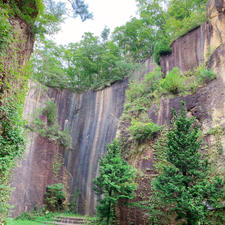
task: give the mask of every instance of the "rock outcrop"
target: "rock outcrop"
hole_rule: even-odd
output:
[[[208,21],[200,26],[174,41],[172,45],[172,52],[170,55],[162,57],[160,60],[160,64],[164,73],[165,74],[173,68],[178,66],[180,70],[184,72],[192,69],[205,62],[218,47],[225,42],[225,17],[224,0],[210,0],[208,4],[207,10],[208,16]]]
[[[24,101],[24,96],[27,90],[27,79],[28,75],[27,70],[27,64],[33,50],[34,40],[34,35],[32,32],[30,24],[27,23],[16,15],[18,13],[11,8],[13,3],[10,1],[1,1],[0,12],[1,16],[0,47],[0,108],[1,126],[0,124],[1,142],[1,148],[0,185],[1,185],[0,192],[1,199],[0,216],[0,225],[4,220],[8,209],[7,205],[8,201],[8,196],[12,190],[8,186],[8,182],[11,170],[14,162],[23,150],[22,146],[23,142],[20,130],[21,118],[21,111]],[[36,8],[33,8],[33,16],[32,18],[34,21],[38,13]],[[26,2],[22,2],[20,7],[25,7]]]
[[[205,62],[207,62],[207,66],[213,70],[218,75],[217,79],[212,81],[204,87],[200,87],[195,93],[187,96],[170,98],[161,98],[159,105],[153,105],[148,111],[149,118],[159,125],[169,125],[172,117],[172,108],[179,110],[181,106],[181,101],[185,102],[189,114],[195,116],[202,126],[203,133],[205,133],[212,128],[219,127],[225,128],[225,38],[225,25],[224,0],[211,0],[208,5],[208,11],[209,21],[176,40],[172,45],[172,51],[171,55],[165,56],[160,59],[160,64],[164,75],[174,67],[178,67],[181,71],[185,72],[193,69]],[[142,154],[131,160],[136,167],[144,172],[142,179],[138,180],[139,184],[139,188],[137,192],[137,198],[133,201],[147,200],[151,189],[149,183],[153,176],[154,178],[154,170],[151,165],[154,163],[154,151],[150,143],[149,146]],[[120,225],[138,224],[147,225],[147,218],[143,214],[143,210],[131,207],[129,209],[126,207],[120,207]],[[205,141],[209,144],[215,141],[212,137],[207,137]],[[225,138],[221,137],[222,148],[225,149]],[[220,159],[217,160],[218,169],[221,165]],[[221,158],[222,156],[224,162],[225,156],[225,150],[224,149]],[[146,169],[146,163],[152,172]]]
[[[68,191],[70,194],[70,200],[75,202],[78,212],[84,214],[94,214],[96,205],[96,195],[94,194],[92,181],[96,176],[98,169],[98,160],[105,152],[107,144],[111,142],[115,138],[117,130],[117,126],[120,116],[122,115],[125,98],[125,91],[128,86],[128,78],[123,81],[117,82],[111,86],[99,91],[91,91],[82,94],[78,94],[65,90],[53,89],[49,88],[46,92],[36,85],[32,83],[30,85],[30,90],[27,96],[24,111],[24,117],[30,120],[30,116],[42,105],[50,100],[54,101],[58,109],[58,122],[63,130],[68,128],[72,137],[73,145],[72,150],[65,150],[53,142],[34,133],[28,134],[29,143],[23,158],[19,165],[15,170],[12,186],[15,188],[11,198],[11,202],[15,207],[12,214],[16,216],[25,211],[32,210],[35,206],[40,207],[43,203],[43,198],[47,185],[62,182],[68,186]],[[139,71],[131,77],[142,77],[156,66],[151,59],[147,61]],[[57,156],[63,158],[62,166],[58,177],[54,180],[54,174],[53,167]]]
[[[13,187],[15,187],[12,197],[12,202],[15,206],[14,215],[17,215],[24,211],[33,209],[34,205],[41,206],[46,186],[58,182],[63,182],[69,186],[70,198],[77,203],[78,212],[88,214],[92,214],[95,212],[96,198],[92,189],[92,179],[96,176],[98,169],[98,160],[105,151],[106,144],[112,141],[116,135],[117,129],[118,121],[123,111],[123,106],[125,99],[125,91],[128,86],[128,80],[118,82],[103,90],[95,92],[91,91],[83,94],[78,94],[72,93],[66,90],[62,91],[55,89],[48,89],[46,93],[40,93],[37,88],[31,89],[26,99],[25,114],[31,114],[42,104],[52,98],[58,107],[58,113],[59,123],[62,129],[68,128],[72,136],[73,142],[73,148],[71,151],[65,150],[54,143],[34,133],[29,136],[30,142],[25,153],[24,159],[21,163],[21,166],[16,168],[15,174],[13,180]],[[181,37],[172,44],[172,55],[161,57],[160,62],[162,69],[165,74],[174,67],[178,67],[184,72],[192,69],[207,61],[207,66],[218,74],[218,78],[207,85],[198,89],[194,94],[182,97],[178,96],[170,99],[162,98],[159,105],[152,106],[148,111],[149,118],[159,125],[169,124],[172,116],[171,108],[179,109],[181,100],[185,101],[189,113],[196,117],[201,124],[204,132],[216,126],[225,126],[225,21],[224,0],[210,0],[208,6],[208,11],[209,21],[185,35]],[[138,181],[140,185],[137,196],[137,201],[141,194],[149,195],[150,190],[149,183],[154,175],[153,171],[154,155],[153,148],[150,146],[135,158],[130,160],[134,166],[143,171],[145,175]],[[119,213],[121,225],[129,225],[130,223],[146,225],[147,223],[143,215],[138,208],[131,208],[121,207]],[[54,163],[54,156],[60,154],[63,159],[63,164],[57,179],[54,179],[54,173],[51,168]],[[142,74],[152,71],[155,67],[150,60],[146,64],[146,69]],[[221,142],[225,149],[225,137]]]

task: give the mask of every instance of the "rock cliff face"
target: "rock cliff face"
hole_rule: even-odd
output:
[[[164,73],[165,74],[173,68],[175,67],[179,67],[181,71],[187,71],[195,68],[206,60],[212,53],[219,46],[224,43],[225,39],[225,30],[224,28],[225,24],[225,20],[224,1],[214,0],[209,1],[207,10],[208,14],[209,21],[206,23],[186,34],[173,42],[172,47],[172,54],[168,56],[165,56],[160,59],[160,64]]]
[[[1,41],[0,63],[1,67],[0,76],[0,102],[1,110],[0,115],[1,119],[6,125],[1,125],[1,138],[5,140],[1,144],[1,163],[5,165],[3,168],[2,164],[0,172],[1,176],[0,182],[1,184],[0,196],[1,194],[0,225],[4,216],[4,212],[9,209],[3,204],[8,201],[7,192],[12,191],[7,188],[8,184],[7,180],[11,170],[12,165],[11,160],[15,160],[18,152],[14,146],[19,145],[17,141],[13,142],[12,133],[13,129],[17,126],[21,112],[19,106],[23,107],[23,97],[26,92],[27,83],[27,68],[26,66],[33,50],[34,36],[31,30],[31,26],[23,20],[14,14],[10,12],[8,16],[5,15],[4,10],[0,9],[1,14],[1,20],[3,24],[1,24]],[[8,116],[5,112],[6,109],[14,112],[19,117],[15,119],[12,116]],[[1,1],[1,5],[8,3],[10,8],[11,1]],[[33,20],[37,15],[37,11],[34,7],[33,14]],[[5,27],[4,20],[5,20],[10,23]],[[9,34],[4,37],[4,32]],[[24,1],[21,5],[24,7]],[[8,136],[4,133],[9,133]],[[2,17],[6,18],[2,20]],[[3,40],[7,38],[7,41]],[[18,138],[18,132],[16,137]]]
[[[199,119],[202,124],[203,128],[212,127],[218,119],[221,120],[224,116],[224,107],[223,109],[224,101],[225,59],[225,51],[224,47],[225,43],[225,0],[211,0],[208,4],[208,13],[209,21],[175,41],[172,45],[172,54],[161,58],[160,61],[162,69],[165,74],[174,67],[178,67],[183,71],[187,71],[197,67],[203,62],[207,62],[207,66],[213,69],[214,72],[218,74],[218,79],[213,81],[205,87],[200,88],[197,92],[192,95],[183,98],[179,97],[169,100],[161,99],[161,103],[157,115],[153,113],[150,108],[149,113],[154,121],[161,125],[169,122],[171,118],[171,107],[178,109],[177,103],[182,99],[186,101],[188,109]]]
[[[98,169],[98,160],[104,153],[106,149],[106,145],[111,142],[115,138],[119,119],[122,114],[125,97],[125,91],[128,86],[128,78],[121,82],[117,82],[110,87],[104,89],[96,92],[92,91],[82,94],[73,93],[66,90],[63,91],[49,88],[45,93],[36,85],[30,82],[30,90],[27,96],[24,111],[24,117],[30,120],[30,116],[42,105],[51,99],[55,102],[58,108],[58,121],[62,129],[68,128],[72,137],[73,142],[73,146],[72,150],[64,150],[55,143],[34,133],[28,135],[29,142],[22,161],[15,170],[12,187],[16,187],[11,198],[11,202],[15,207],[12,214],[16,216],[25,211],[31,210],[36,206],[41,206],[47,185],[62,182],[67,186],[67,190],[70,194],[70,200],[76,202],[78,212],[84,214],[94,214],[96,205],[96,196],[93,191],[92,179],[96,177]],[[151,59],[146,62],[142,69],[133,76],[135,77],[141,77],[145,74],[153,69],[155,65]],[[58,175],[55,177],[54,164],[61,160],[62,165]]]
[[[225,128],[225,34],[225,1],[213,0],[208,2],[208,11],[209,21],[185,35],[181,37],[172,44],[172,55],[161,57],[160,64],[164,75],[174,67],[179,67],[184,72],[195,68],[204,62],[208,61],[207,66],[212,69],[218,75],[217,79],[209,83],[207,86],[201,87],[193,94],[182,97],[178,96],[173,98],[162,98],[159,105],[153,105],[148,111],[149,118],[159,125],[169,124],[172,117],[172,113],[171,109],[179,110],[181,105],[180,102],[184,100],[189,114],[195,116],[202,126],[203,133],[206,133],[210,128],[219,127]],[[144,172],[144,174],[142,178],[138,180],[139,187],[135,201],[142,200],[147,200],[148,196],[151,191],[149,183],[154,175],[154,168],[152,168],[154,161],[154,151],[150,144],[149,146],[142,154],[131,160],[135,166]],[[120,207],[120,225],[138,224],[147,225],[147,219],[138,208],[134,208]],[[225,158],[225,138],[221,137],[221,143],[223,147],[222,160],[223,162]],[[209,136],[205,141],[210,145],[215,141],[214,138]],[[221,162],[219,158],[216,160],[217,168],[221,167]],[[153,171],[149,173],[145,165]],[[172,224],[176,224],[175,220]]]
[[[36,205],[40,206],[43,202],[43,196],[46,186],[53,183],[62,182],[67,185],[70,193],[70,198],[77,202],[77,208],[79,213],[94,214],[96,203],[96,197],[93,192],[92,187],[92,179],[96,176],[98,169],[98,159],[105,151],[106,144],[112,141],[116,135],[117,129],[118,121],[123,111],[123,106],[125,98],[125,91],[128,86],[128,80],[122,82],[118,82],[111,86],[103,90],[95,92],[91,91],[83,94],[76,94],[65,90],[61,91],[56,89],[48,89],[46,93],[41,93],[37,87],[31,88],[26,100],[25,113],[25,117],[33,112],[41,105],[50,99],[54,100],[59,110],[58,115],[60,125],[62,129],[68,128],[72,136],[73,142],[73,151],[64,150],[54,143],[33,133],[29,135],[30,142],[25,153],[24,159],[21,163],[21,166],[16,168],[13,180],[13,185],[15,189],[12,196],[12,202],[15,206],[14,215],[17,215],[23,211],[30,210]],[[206,86],[199,88],[194,94],[183,97],[178,96],[170,99],[164,98],[161,99],[159,106],[154,105],[148,111],[149,117],[159,125],[168,124],[171,118],[171,108],[179,109],[181,100],[185,101],[190,114],[194,115],[201,123],[204,132],[213,127],[218,126],[225,127],[225,13],[224,0],[210,0],[208,6],[209,21],[196,29],[181,37],[172,44],[172,54],[161,58],[160,62],[162,69],[165,74],[174,67],[178,67],[183,71],[191,70],[199,65],[208,59],[208,67],[212,68],[218,75],[217,79],[211,82]],[[150,191],[149,182],[154,174],[148,171],[147,168],[153,170],[154,154],[152,147],[150,146],[143,153],[132,160],[132,164],[143,171],[146,174],[141,178],[138,193],[148,194]],[[128,209],[125,207],[121,207],[120,212],[120,225],[128,225],[132,222],[135,224],[147,224],[139,209]],[[57,155],[63,158],[62,168],[56,178],[53,168],[54,162]],[[151,61],[147,61],[143,74],[152,71],[155,66]],[[222,142],[223,147],[225,147],[225,140],[223,137]]]

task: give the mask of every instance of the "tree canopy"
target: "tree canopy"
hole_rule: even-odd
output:
[[[44,84],[51,87],[56,87],[68,89],[76,91],[81,91],[100,88],[109,85],[115,81],[121,80],[135,69],[135,64],[128,62],[122,55],[119,47],[111,41],[101,41],[100,38],[95,36],[91,33],[85,33],[82,40],[78,43],[71,43],[66,46],[57,46],[54,42],[46,40],[40,44],[35,54],[34,67],[34,73],[33,75],[35,79]]]
[[[205,12],[206,0],[191,1],[179,0],[170,0],[166,1],[152,0],[137,0],[138,10],[138,17],[132,19],[124,25],[116,28],[110,37],[110,29],[106,27],[102,32],[101,38],[89,33],[84,34],[80,43],[71,43],[66,46],[58,46],[50,41],[43,41],[36,52],[35,73],[34,77],[40,82],[53,87],[68,88],[72,90],[81,90],[95,89],[109,85],[115,81],[122,79],[135,69],[134,63],[139,63],[144,61],[154,54],[155,61],[160,64],[159,60],[162,55],[170,54],[171,50],[170,45],[172,41],[184,33],[197,26],[205,20]],[[56,4],[53,0],[46,0],[44,13],[41,14],[39,21],[36,22],[35,28],[42,34],[55,32],[63,18],[69,11],[65,3],[61,1]],[[81,15],[83,21],[92,17],[83,1],[67,0],[73,11],[73,16]]]
[[[134,192],[138,186],[134,183],[135,173],[134,169],[124,160],[120,157],[120,148],[118,143],[115,140],[112,144],[108,145],[107,150],[105,157],[101,158],[99,165],[99,176],[94,180],[95,188],[96,193],[103,196],[105,196],[98,201],[97,212],[98,216],[100,217],[103,223],[108,225],[113,223],[112,222],[115,217],[115,207],[119,200],[120,199],[132,199],[134,196]]]
[[[123,50],[125,55],[130,56],[134,61],[138,62],[142,62],[148,58],[153,55],[154,47],[159,41],[163,40],[169,44],[180,36],[191,30],[201,24],[206,20],[206,8],[207,0],[188,0],[190,1],[184,0],[137,0],[138,12],[138,18],[133,18],[123,26],[117,27],[113,33],[113,39]]]
[[[221,196],[224,185],[224,181],[217,177],[214,179],[210,177],[210,168],[207,160],[203,159],[200,153],[201,140],[200,137],[200,129],[196,126],[193,118],[188,118],[183,106],[179,117],[175,112],[175,121],[172,129],[168,132],[166,146],[166,155],[167,165],[164,166],[160,175],[154,179],[153,184],[157,195],[163,204],[169,210],[170,214],[176,213],[177,220],[181,220],[181,224],[196,225],[204,221],[208,211],[214,207],[216,202]]]

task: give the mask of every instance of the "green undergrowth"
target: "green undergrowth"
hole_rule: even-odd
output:
[[[24,124],[23,115],[23,107],[27,90],[27,85],[30,72],[29,63],[23,66],[19,66],[19,64],[13,51],[12,50],[11,58],[3,57],[4,54],[0,56],[0,60],[1,64],[0,69],[0,87],[1,91],[0,98],[0,185],[0,224],[4,219],[9,210],[9,198],[11,189],[9,183],[10,185],[10,176],[16,160],[21,157],[25,148],[25,134],[23,128]]]
[[[154,49],[153,57],[155,62],[159,65],[160,65],[160,62],[159,61],[161,56],[169,55],[172,51],[172,50],[170,46],[168,41],[162,40],[164,41],[160,41],[155,44]]]
[[[7,223],[3,224],[6,225],[4,224],[9,225],[41,225],[44,223],[40,222],[27,220],[23,220],[19,219],[17,220],[13,219],[9,219],[8,218]]]
[[[149,139],[153,139],[160,130],[160,126],[154,123],[149,121],[150,122],[145,122],[134,120],[131,121],[131,125],[129,128],[132,138],[136,140],[139,143],[141,143]]]
[[[147,143],[154,143],[154,141],[163,128],[159,126],[150,119],[149,110],[152,106],[151,112],[155,112],[156,116],[159,110],[159,105],[162,97],[165,99],[173,98],[179,96],[184,96],[192,94],[198,90],[198,88],[205,86],[212,80],[217,78],[217,76],[211,69],[207,69],[206,65],[201,65],[195,69],[183,73],[176,67],[169,71],[166,76],[163,75],[159,66],[153,71],[145,75],[144,79],[141,81],[133,81],[129,84],[129,88],[126,92],[126,100],[123,115],[121,120],[121,124],[123,131],[119,138],[125,155],[132,155],[133,153],[138,154],[138,152],[143,151],[141,146]],[[126,123],[125,127],[122,126]]]
[[[211,69],[207,69],[205,65],[200,65],[199,67],[191,71],[183,73],[176,67],[169,71],[167,75],[163,79],[163,76],[160,67],[156,68],[153,72],[146,74],[144,79],[140,82],[134,81],[130,83],[129,88],[126,93],[126,100],[124,113],[123,115],[125,118],[130,116],[136,118],[143,112],[147,112],[147,109],[154,104],[160,101],[161,96],[172,98],[178,95],[182,96],[194,93],[198,88],[203,86],[207,84],[212,80],[217,78],[217,76]]]
[[[58,211],[62,211],[64,208],[65,195],[64,188],[63,184],[59,183],[57,184],[50,185],[46,187],[46,191],[44,196],[44,200],[47,211],[48,210],[52,212]]]
[[[52,101],[48,101],[50,102],[45,103],[45,107],[43,107],[39,108],[35,114],[33,115],[33,119],[31,123],[26,127],[30,129],[30,130],[39,134],[43,137],[45,137],[52,141],[54,141],[62,146],[67,149],[72,149],[72,138],[70,134],[68,128],[63,131],[62,131],[58,123],[58,115],[57,117],[58,112],[57,108],[54,102]],[[39,119],[43,116],[46,116],[47,120],[46,122]]]
[[[46,221],[53,221],[55,217],[71,217],[75,218],[79,217],[80,218],[84,218],[89,219],[89,217],[77,214],[65,212],[54,212],[44,211],[46,212],[39,211],[35,211],[33,212],[26,212],[22,214],[18,217],[13,219],[14,218],[8,218],[6,223],[3,225],[43,225],[43,222]]]

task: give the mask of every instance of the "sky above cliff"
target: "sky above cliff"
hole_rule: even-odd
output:
[[[82,36],[85,32],[91,32],[96,35],[100,35],[105,26],[109,27],[112,32],[115,27],[123,25],[127,22],[130,18],[135,16],[137,11],[136,4],[135,0],[86,0],[85,2],[89,5],[89,9],[93,14],[95,19],[84,21],[86,22],[81,22],[80,18],[73,19],[71,18],[66,20],[64,24],[63,23],[61,27],[61,31],[53,38],[58,44],[66,44],[72,42],[78,42],[81,40]]]

